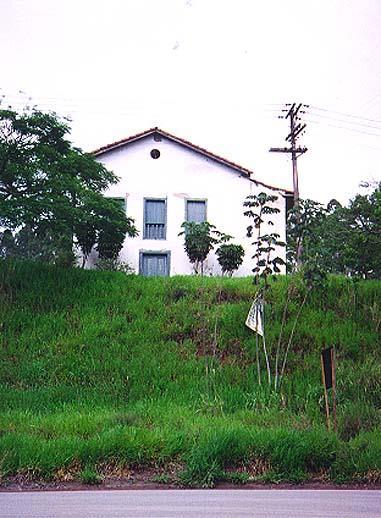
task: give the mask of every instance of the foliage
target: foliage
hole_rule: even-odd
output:
[[[127,217],[112,200],[105,199],[102,193],[108,186],[117,182],[117,177],[94,159],[92,155],[84,153],[71,145],[66,136],[70,127],[54,113],[44,113],[36,109],[28,110],[19,113],[11,109],[0,110],[0,226],[15,234],[16,253],[13,249],[9,255],[48,261],[63,264],[72,253],[73,243],[77,243],[85,259],[96,242],[103,257],[115,258],[121,246],[126,233],[131,236],[136,235],[136,230],[131,219]],[[106,239],[113,240],[112,246],[105,246]]]
[[[302,263],[313,258],[319,257],[322,253],[321,244],[321,238],[319,230],[322,223],[326,215],[326,211],[321,204],[309,199],[304,200],[300,199],[297,207],[293,207],[288,214],[287,243],[287,262],[288,272],[296,271],[297,261],[296,255],[299,247],[301,250],[301,259]]]
[[[371,319],[371,309],[381,298],[381,282],[376,280],[354,282],[346,277],[329,276],[324,291],[311,290],[294,332],[295,354],[290,355],[281,389],[277,394],[265,384],[260,387],[255,382],[253,334],[243,323],[254,293],[250,278],[201,278],[195,277],[151,278],[123,275],[117,272],[64,269],[46,264],[0,260],[0,472],[3,478],[18,474],[55,479],[62,470],[80,480],[82,471],[90,469],[103,478],[105,466],[159,466],[158,473],[166,473],[191,485],[214,485],[229,470],[245,471],[256,480],[296,481],[315,477],[318,471],[328,480],[375,480],[381,473],[381,436],[377,416],[381,404],[379,331],[376,318]],[[320,350],[326,344],[336,344],[339,436],[325,431],[325,409],[320,367]],[[267,341],[270,360],[274,362],[290,277],[280,276],[267,292]],[[289,337],[305,293],[301,280],[288,306],[284,336]],[[213,384],[204,364],[213,354],[216,314],[219,314],[218,337],[213,364]]]
[[[254,195],[247,196],[243,205],[248,209],[244,211],[244,215],[250,218],[253,222],[247,228],[247,236],[252,237],[255,229],[257,231],[255,241],[251,244],[255,245],[254,264],[253,272],[256,283],[263,279],[266,287],[268,284],[268,280],[273,274],[280,273],[280,266],[285,264],[284,260],[275,254],[278,247],[284,247],[285,243],[280,240],[280,235],[274,232],[268,232],[268,227],[274,226],[271,216],[280,212],[280,209],[275,206],[278,199],[277,195],[270,195],[264,192]]]
[[[381,278],[381,181],[374,190],[369,194],[362,195],[358,194],[350,201],[347,213],[347,217],[350,225],[352,238],[348,244],[347,258],[347,268],[355,274],[358,274],[366,278]]]
[[[57,236],[53,235],[49,228],[39,231],[33,231],[29,225],[24,225],[19,231],[13,232],[10,230],[5,230],[1,236],[1,257],[7,258],[35,260],[53,263],[59,266],[72,267],[77,264],[77,258],[73,249],[71,240],[67,235]]]
[[[197,222],[183,222],[182,227],[184,230],[178,234],[184,236],[184,248],[188,256],[189,260],[194,266],[195,273],[203,275],[204,271],[204,263],[210,251],[219,243],[228,241],[232,237],[218,231],[215,226],[207,222],[195,223]]]
[[[0,234],[0,258],[13,257],[17,257],[17,247],[14,236],[10,230],[6,230]]]
[[[338,273],[366,278],[381,278],[381,183],[374,186],[369,194],[357,194],[349,203],[347,207],[343,206],[335,200],[331,200],[325,208],[320,204],[310,200],[300,200],[300,222],[294,208],[290,213],[288,219],[288,269],[293,270],[295,266],[295,257],[298,243],[302,244],[302,263],[312,262],[328,273]]]
[[[327,279],[327,275],[326,271],[321,264],[317,261],[310,260],[302,265],[301,272],[301,276],[303,280],[305,287],[309,290],[313,289],[316,291],[321,291],[324,287],[325,283]]]
[[[97,270],[106,271],[116,271],[124,273],[129,275],[135,273],[134,268],[128,263],[113,259],[99,259],[96,264]]]
[[[248,208],[243,214],[254,221],[247,228],[247,236],[252,238],[254,230],[256,230],[256,240],[252,243],[255,247],[254,261],[254,281],[257,285],[263,279],[264,285],[257,295],[257,300],[259,315],[262,325],[261,340],[266,366],[267,376],[269,385],[272,383],[271,364],[267,349],[266,340],[266,327],[264,317],[266,304],[265,291],[270,287],[268,281],[273,275],[281,272],[280,267],[285,264],[284,260],[275,254],[278,247],[284,247],[286,244],[279,240],[280,235],[276,233],[268,231],[270,227],[274,225],[271,216],[279,213],[280,209],[275,206],[278,199],[277,195],[270,195],[264,192],[255,195],[251,195],[246,198],[243,206]],[[282,324],[275,361],[275,389],[277,389],[279,357],[282,331],[284,322],[282,320]],[[261,373],[259,349],[259,336],[256,332],[256,358],[258,378],[258,384],[261,385]],[[287,359],[288,347],[284,356]]]
[[[222,270],[223,274],[226,273],[230,276],[232,276],[233,272],[239,268],[243,261],[243,258],[245,253],[243,248],[241,245],[231,244],[222,244],[216,251],[217,258]]]

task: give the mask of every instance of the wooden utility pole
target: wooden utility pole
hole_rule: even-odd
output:
[[[306,112],[303,108],[308,108],[308,105],[292,103],[294,104],[286,104],[286,108],[281,111],[287,114],[278,117],[282,119],[289,119],[290,123],[290,131],[285,140],[290,143],[290,147],[278,148],[271,147],[269,152],[286,153],[290,153],[292,160],[293,186],[293,191],[294,205],[296,212],[297,221],[299,221],[299,191],[298,174],[297,161],[298,157],[305,153],[308,149],[305,147],[297,147],[297,140],[301,135],[306,127],[306,124],[299,122],[301,120],[300,115]],[[297,265],[300,265],[301,251],[301,247],[298,246],[296,259]]]

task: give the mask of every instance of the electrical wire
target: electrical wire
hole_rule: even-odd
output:
[[[359,119],[364,121],[376,123],[381,124],[381,120],[374,119],[368,118],[353,114],[337,111],[315,106],[313,105],[309,105],[309,109],[311,109],[328,113],[339,115],[350,118]]]
[[[325,123],[321,121],[317,121],[305,119],[306,122],[314,124],[318,124],[330,127],[339,129],[343,129],[350,132],[358,133],[368,135],[370,136],[381,137],[381,127],[380,129],[380,133],[376,133],[366,132],[359,129],[354,128],[350,128],[343,126],[336,125],[328,123]]]

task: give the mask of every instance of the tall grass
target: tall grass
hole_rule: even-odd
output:
[[[377,478],[381,471],[381,438],[379,433],[381,397],[380,327],[381,283],[376,281],[353,282],[339,277],[331,277],[326,291],[312,294],[302,313],[296,332],[281,393],[277,395],[265,385],[259,386],[256,379],[254,334],[243,325],[255,290],[250,279],[197,278],[193,277],[145,278],[117,273],[62,269],[32,263],[2,261],[0,267],[0,470],[6,477],[23,471],[37,477],[52,477],[61,469],[76,467],[78,479],[98,481],[96,468],[105,462],[139,466],[146,464],[164,465],[176,459],[183,468],[182,482],[193,485],[212,485],[230,469],[245,466],[255,461],[265,463],[268,474],[257,475],[273,480],[303,480],[323,470],[327,476],[339,480]],[[338,364],[339,434],[327,433],[324,428],[324,402],[321,381],[319,352],[321,347],[336,345]],[[269,347],[272,361],[279,333],[288,278],[280,278],[272,287],[267,313]],[[298,297],[291,303],[284,337],[290,332],[298,307]],[[371,448],[372,456],[363,453],[364,444]]]

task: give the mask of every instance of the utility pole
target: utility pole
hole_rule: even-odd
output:
[[[277,148],[270,148],[269,152],[286,153],[291,153],[293,176],[293,181],[294,203],[296,208],[298,208],[299,202],[299,190],[298,179],[297,158],[308,150],[306,147],[297,147],[296,142],[306,127],[306,123],[302,124],[300,121],[300,115],[306,112],[301,108],[308,108],[308,105],[298,104],[294,103],[292,104],[286,104],[286,108],[281,110],[287,114],[279,116],[278,118],[290,120],[290,131],[285,140],[291,144],[291,147]]]
[[[290,123],[290,131],[285,140],[290,144],[290,147],[278,148],[270,148],[269,152],[286,153],[290,153],[292,161],[293,187],[294,206],[296,211],[297,223],[300,219],[299,206],[299,187],[297,161],[298,157],[305,153],[308,148],[297,146],[297,140],[305,130],[307,124],[300,122],[301,118],[300,115],[305,113],[304,108],[308,108],[308,105],[292,103],[294,104],[285,104],[286,108],[282,109],[285,115],[278,116],[278,118],[285,119],[289,119]],[[298,245],[296,261],[298,266],[300,265],[301,251],[301,247]]]

